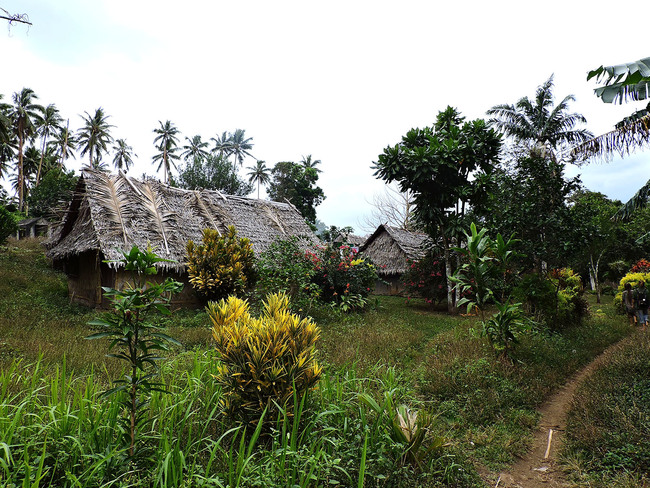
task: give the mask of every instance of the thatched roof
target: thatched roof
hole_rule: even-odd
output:
[[[48,257],[56,261],[90,250],[100,250],[107,260],[118,260],[123,257],[121,251],[128,251],[134,244],[143,249],[150,243],[157,254],[176,263],[159,263],[163,266],[181,271],[185,270],[186,245],[189,240],[200,242],[203,228],[214,228],[223,234],[229,225],[234,225],[240,237],[248,237],[256,254],[263,253],[275,239],[303,235],[310,243],[316,238],[298,211],[290,204],[225,195],[217,191],[191,191],[171,187],[154,180],[141,181],[121,175],[113,175],[95,171],[83,171],[70,205],[54,235],[46,244]]]
[[[404,273],[407,269],[407,260],[416,260],[423,257],[427,246],[430,242],[429,235],[407,231],[381,224],[377,229],[360,247],[360,253],[370,258],[377,267],[379,274],[389,275]]]

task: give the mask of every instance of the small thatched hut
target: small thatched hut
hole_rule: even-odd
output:
[[[49,223],[46,219],[38,217],[40,218],[33,218],[21,220],[18,224],[18,230],[16,234],[16,240],[27,238],[43,237],[47,235],[49,230]]]
[[[229,225],[235,226],[239,237],[248,237],[256,254],[263,252],[275,239],[297,235],[313,241],[315,237],[299,212],[290,204],[225,195],[217,191],[189,191],[171,187],[154,180],[140,181],[121,175],[112,175],[96,171],[84,171],[78,182],[72,201],[62,221],[46,245],[46,255],[68,275],[69,293],[72,300],[91,306],[102,306],[102,287],[119,288],[130,276],[116,263],[105,263],[123,258],[122,251],[129,251],[134,244],[144,250],[150,243],[157,255],[175,262],[158,264],[162,271],[159,276],[171,276],[186,283],[184,291],[174,298],[174,305],[179,306],[196,304],[196,298],[185,274],[186,245],[189,240],[201,241],[203,228],[213,228],[223,233]]]
[[[369,257],[377,267],[377,271],[380,278],[375,286],[375,293],[389,295],[399,294],[403,288],[400,282],[401,277],[406,271],[408,266],[407,261],[419,259],[423,257],[426,247],[430,240],[427,234],[411,232],[382,224],[375,231],[360,247],[360,253],[365,257]]]

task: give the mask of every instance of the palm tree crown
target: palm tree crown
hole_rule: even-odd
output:
[[[321,173],[323,171],[320,169],[316,167],[321,164],[321,160],[314,160],[312,159],[312,155],[308,155],[306,156],[302,156],[301,164],[306,168],[310,168],[314,169],[317,173]]]
[[[68,120],[65,128],[61,128],[59,132],[55,134],[53,142],[56,148],[56,153],[59,164],[59,168],[63,169],[66,160],[71,156],[75,159],[74,151],[76,148],[77,141],[73,133],[69,129],[69,120]]]
[[[487,111],[487,115],[491,116],[490,123],[507,136],[531,149],[536,146],[550,146],[551,150],[560,149],[587,141],[593,136],[588,130],[580,128],[576,129],[577,125],[586,123],[586,119],[581,114],[568,112],[570,102],[576,101],[573,95],[565,96],[561,102],[554,106],[553,85],[553,75],[537,89],[534,100],[524,97],[520,99],[513,105],[509,104],[496,105]]]
[[[249,151],[253,148],[252,137],[246,138],[244,129],[236,129],[234,133],[230,134],[229,138],[230,146],[229,154],[234,157],[234,162],[239,162],[240,165],[243,165],[243,161],[245,156],[253,157]]]
[[[258,191],[258,199],[259,201],[260,189],[260,184],[266,184],[270,182],[270,169],[266,166],[265,161],[261,160],[257,160],[255,166],[249,167],[250,171],[248,173],[250,183],[257,183]]]
[[[183,146],[184,151],[180,155],[187,161],[191,160],[195,161],[198,159],[202,160],[208,157],[208,153],[207,149],[208,143],[201,140],[201,135],[196,135],[190,139],[189,137],[186,137],[187,144]]]
[[[125,139],[117,139],[113,148],[114,153],[113,163],[116,169],[120,171],[128,172],[129,168],[133,165],[133,156],[137,157],[137,155],[133,153],[132,147],[127,144]]]
[[[113,126],[109,124],[107,120],[109,116],[105,114],[101,107],[96,110],[94,115],[92,116],[86,112],[86,117],[82,116],[84,123],[83,127],[79,131],[78,142],[81,148],[81,157],[88,153],[89,159],[89,168],[99,168],[102,154],[108,152],[108,145],[113,142],[113,138],[110,134],[110,130]]]
[[[160,127],[152,131],[157,134],[154,140],[154,144],[158,143],[157,149],[161,152],[153,157],[154,164],[158,162],[157,172],[163,167],[164,173],[164,182],[168,183],[172,167],[176,168],[174,161],[180,159],[176,152],[178,149],[178,130],[168,119],[164,124],[159,120]]]
[[[25,196],[24,191],[26,187],[25,183],[24,162],[24,146],[26,141],[34,136],[38,124],[42,119],[43,107],[34,101],[38,98],[33,91],[27,87],[20,92],[13,93],[13,104],[9,110],[9,118],[12,125],[13,133],[18,140],[18,166],[17,187],[19,195],[19,210],[23,211]]]
[[[40,181],[44,157],[45,157],[45,148],[49,138],[57,131],[61,130],[61,125],[63,120],[59,113],[59,111],[54,104],[50,104],[44,110],[42,119],[38,125],[37,131],[42,140],[41,157],[38,168],[35,185],[38,186]]]

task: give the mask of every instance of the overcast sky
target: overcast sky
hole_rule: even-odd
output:
[[[623,13],[602,1],[466,1],[462,2],[408,1],[252,1],[0,0],[0,6],[12,13],[27,13],[33,27],[18,25],[0,29],[0,91],[7,100],[24,86],[34,89],[41,104],[55,103],[73,130],[79,128],[82,114],[102,106],[111,119],[114,138],[125,138],[138,157],[131,175],[153,174],[153,131],[160,121],[171,120],[185,137],[200,134],[205,141],[224,131],[243,129],[254,141],[253,155],[271,166],[280,161],[298,161],[307,154],[322,161],[320,184],[327,198],[317,209],[319,219],[328,225],[353,226],[360,234],[363,217],[371,212],[368,202],[384,185],[373,178],[371,166],[386,145],[395,144],[410,128],[431,125],[438,111],[451,104],[469,119],[482,117],[491,106],[533,96],[536,88],[554,73],[557,99],[573,93],[578,100],[570,108],[585,115],[592,133],[610,131],[614,123],[644,104],[608,105],[593,96],[594,83],[585,81],[588,70],[601,66],[627,62],[650,56],[642,24],[634,31],[635,13],[647,11],[647,0],[626,2]],[[581,172],[584,185],[614,198],[628,200],[650,176],[648,152],[606,164],[599,163],[567,170],[571,177]],[[69,164],[79,170],[81,160]]]

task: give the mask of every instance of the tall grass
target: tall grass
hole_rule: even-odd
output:
[[[576,480],[597,487],[650,486],[650,363],[647,358],[650,348],[650,335],[640,332],[621,343],[602,365],[580,386],[575,396],[567,421],[567,440],[563,454],[564,461]]]

